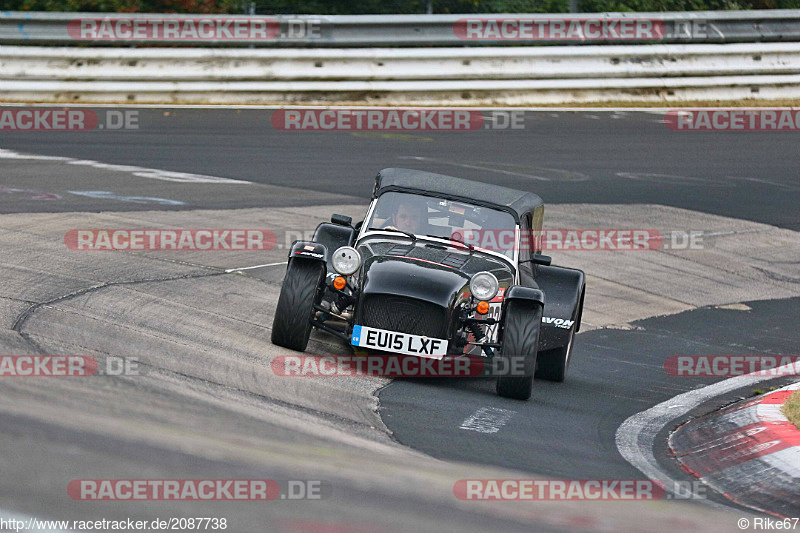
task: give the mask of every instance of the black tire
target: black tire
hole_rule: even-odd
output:
[[[313,314],[313,306],[320,288],[325,269],[323,263],[315,261],[292,259],[289,264],[283,283],[273,321],[271,339],[273,344],[297,351],[302,351],[306,349],[312,327],[310,321]]]
[[[537,363],[537,354],[542,315],[542,306],[537,303],[530,303],[511,300],[507,305],[504,318],[502,356],[510,363],[512,356],[524,356],[523,370],[523,376],[501,376],[497,378],[496,390],[499,396],[520,400],[527,400],[531,397],[533,381]],[[505,368],[514,368],[514,364],[508,364]]]
[[[537,361],[538,363],[535,378],[556,382],[562,382],[565,380],[571,358],[571,354],[574,337],[574,332],[571,332],[568,343],[565,347],[539,352]]]
[[[570,335],[567,345],[556,349],[538,352],[536,378],[556,382],[561,382],[565,381],[571,359],[571,355],[575,333],[576,323],[570,330]],[[573,311],[572,321],[576,321],[578,316],[579,306]],[[582,296],[579,300],[578,306],[582,303]]]

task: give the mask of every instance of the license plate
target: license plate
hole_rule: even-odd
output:
[[[448,344],[447,340],[409,334],[364,326],[354,325],[352,334],[351,345],[402,354],[419,356],[429,358],[440,359],[446,355]]]

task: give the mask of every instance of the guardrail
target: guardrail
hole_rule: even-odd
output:
[[[527,105],[617,101],[661,102],[687,100],[784,99],[800,98],[800,43],[757,43],[753,44],[486,48],[354,49],[275,50],[259,49],[93,48],[0,46],[0,93],[5,101],[263,104],[311,103],[315,104],[466,105]]]
[[[708,76],[800,74],[800,43],[761,43],[763,44],[614,46],[486,48],[360,49],[243,49],[177,49],[163,48],[89,49],[54,47],[0,47],[0,79],[31,80],[111,81],[206,81],[319,82],[432,81],[509,80],[629,78],[672,78],[692,76]]]
[[[468,21],[482,21],[506,19],[531,21],[535,30],[536,21],[549,24],[553,21],[578,21],[581,25],[594,21],[654,21],[660,32],[659,36],[645,34],[624,41],[630,43],[658,42],[663,43],[710,43],[783,42],[800,41],[800,10],[759,10],[753,11],[658,13],[613,13],[546,15],[514,14],[492,15],[424,15],[296,16],[252,17],[247,16],[80,13],[0,12],[0,44],[123,46],[138,45],[264,47],[390,47],[561,44],[620,44],[620,40],[574,36],[570,38],[557,33],[530,38],[502,38],[504,29],[501,25],[496,33],[491,25],[484,26],[487,38],[469,39],[459,30]],[[128,32],[136,21],[143,23],[154,20],[157,26],[165,21],[178,21],[221,25],[227,20],[258,22],[260,31],[242,38],[230,37],[226,31],[206,38],[189,35],[185,39],[144,34],[138,39]],[[111,39],[106,36],[91,37],[91,32],[80,35],[81,21],[106,22],[107,27],[118,28],[121,22],[125,31]]]

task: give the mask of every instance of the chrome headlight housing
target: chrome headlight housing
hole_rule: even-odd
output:
[[[497,279],[492,273],[486,271],[475,273],[472,277],[469,284],[472,296],[479,300],[484,301],[490,300],[496,296],[499,290],[499,283]]]
[[[354,273],[360,268],[362,260],[358,251],[352,247],[348,246],[344,246],[337,249],[332,256],[332,266],[338,273],[346,276]]]

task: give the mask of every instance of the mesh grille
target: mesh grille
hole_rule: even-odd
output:
[[[378,295],[366,296],[362,305],[361,319],[358,324],[377,328],[412,334],[445,339],[447,326],[445,309],[432,303],[396,296]]]

